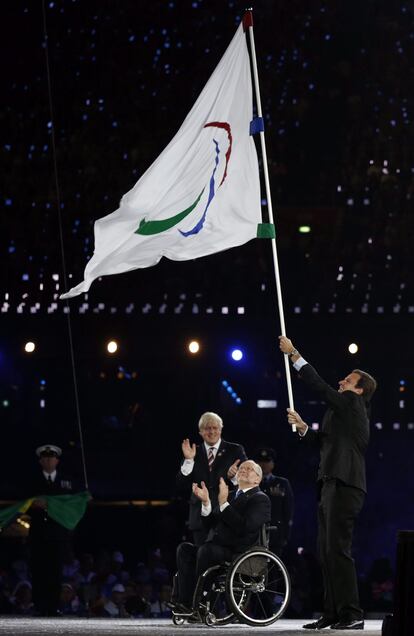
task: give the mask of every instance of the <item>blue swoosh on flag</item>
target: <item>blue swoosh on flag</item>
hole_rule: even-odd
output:
[[[204,212],[202,216],[194,228],[186,232],[179,230],[182,236],[186,237],[192,235],[197,234],[203,227],[205,221],[208,208],[215,195],[215,179],[214,179],[218,164],[219,164],[219,157],[220,151],[218,142],[214,138],[213,141],[216,147],[215,165],[210,181],[209,195],[207,203]]]

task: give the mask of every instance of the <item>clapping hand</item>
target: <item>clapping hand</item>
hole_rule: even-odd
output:
[[[222,477],[220,479],[219,485],[218,502],[220,506],[228,501],[229,489],[226,483]]]
[[[201,482],[201,487],[199,487],[197,483],[193,483],[192,487],[192,491],[195,496],[205,505],[206,505],[210,502],[209,493],[204,481]]]
[[[230,480],[232,480],[235,476],[238,470],[238,466],[240,462],[240,459],[237,459],[230,467],[228,470],[227,474],[227,478]]]
[[[182,451],[185,459],[193,460],[196,454],[196,445],[194,442],[191,446],[189,439],[187,438],[183,440],[182,445]]]

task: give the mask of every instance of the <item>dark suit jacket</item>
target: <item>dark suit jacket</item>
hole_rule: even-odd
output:
[[[222,439],[211,471],[209,469],[207,457],[204,442],[197,447],[193,470],[188,476],[184,476],[180,470],[177,476],[177,488],[180,493],[190,496],[189,507],[189,530],[200,530],[203,526],[201,518],[201,503],[192,493],[192,483],[196,483],[200,485],[201,481],[204,481],[209,491],[211,501],[213,509],[217,506],[218,489],[220,477],[222,477],[229,483],[227,479],[227,472],[231,465],[238,459],[242,462],[247,459],[243,446],[228,442]]]
[[[308,441],[316,441],[320,447],[320,462],[318,474],[319,481],[327,477],[340,479],[346,484],[360,489],[366,492],[365,454],[369,440],[369,423],[366,406],[363,397],[351,391],[345,391],[341,393],[331,387],[322,379],[311,365],[307,364],[301,368],[299,375],[311,388],[321,393],[329,407],[324,416],[320,432],[313,431],[310,427],[302,439]]]
[[[270,523],[271,517],[271,506],[269,498],[257,486],[235,498],[236,491],[230,493],[228,506],[221,512],[218,506],[209,516],[204,518],[208,524],[212,525],[208,540],[231,549],[235,553],[243,552],[252,546],[259,544],[260,529],[264,523]]]
[[[45,510],[34,508],[30,508],[28,512],[31,518],[29,534],[31,541],[39,541],[41,542],[65,540],[71,532],[49,517]],[[70,479],[57,470],[55,481],[50,483],[45,478],[40,468],[33,476],[29,484],[31,496],[73,494],[73,485]]]

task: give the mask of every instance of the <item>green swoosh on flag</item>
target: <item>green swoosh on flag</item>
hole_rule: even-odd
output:
[[[178,223],[192,212],[192,211],[197,205],[205,189],[204,187],[200,194],[192,205],[183,211],[171,217],[162,220],[146,221],[145,218],[141,220],[139,227],[135,232],[136,234],[145,235],[151,235],[163,232],[169,229]]]

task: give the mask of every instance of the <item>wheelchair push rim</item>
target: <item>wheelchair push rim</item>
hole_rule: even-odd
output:
[[[227,569],[221,565],[217,565],[210,568],[201,575],[195,591],[193,602],[194,606],[198,608],[205,624],[209,626],[221,626],[233,622],[238,622],[235,618],[234,611],[230,605],[226,589],[226,577]],[[247,601],[248,597],[247,592],[243,591],[235,594],[235,600],[238,605],[242,605]],[[211,577],[211,585],[205,583]]]
[[[230,605],[235,615],[241,622],[255,626],[263,626],[272,624],[282,616],[289,602],[291,589],[289,575],[283,562],[273,553],[265,549],[257,549],[244,554],[233,562],[227,574],[226,585],[226,591]],[[237,602],[242,592],[247,594],[248,601],[243,603]]]

